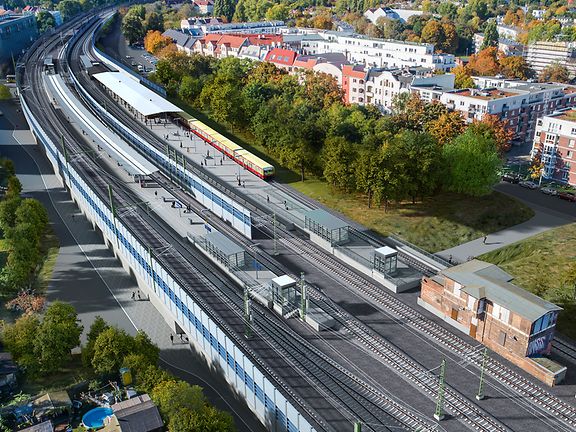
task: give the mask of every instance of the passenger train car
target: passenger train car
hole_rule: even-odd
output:
[[[178,114],[178,117],[186,124],[190,131],[221,152],[262,179],[269,179],[273,177],[275,173],[274,167],[265,161],[249,152],[228,138],[186,113],[183,112]]]

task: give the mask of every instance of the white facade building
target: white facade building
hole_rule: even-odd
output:
[[[455,66],[455,59],[453,54],[434,54],[434,45],[430,44],[398,41],[364,37],[359,35],[351,35],[347,33],[325,31],[317,33],[322,39],[302,41],[301,47],[306,54],[339,53],[345,54],[349,62],[366,65],[366,67],[389,68],[402,68],[419,66],[447,72]]]
[[[538,73],[553,63],[557,63],[567,67],[572,75],[576,75],[576,43],[572,42],[553,42],[539,41],[528,45],[526,53],[526,60],[531,67]]]

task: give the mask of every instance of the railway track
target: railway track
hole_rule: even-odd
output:
[[[388,294],[369,282],[359,279],[357,274],[351,271],[329,256],[324,253],[322,263],[315,262],[332,274],[343,280],[363,295],[384,307],[384,310],[438,343],[456,353],[477,366],[480,365],[481,358],[471,345],[455,335],[430,321],[407,305]],[[573,407],[562,402],[550,395],[528,380],[512,371],[491,358],[487,368],[489,375],[503,383],[516,392],[544,411],[555,415],[563,423],[571,428],[575,426],[575,411]],[[158,143],[158,138],[144,127],[135,127],[130,119],[131,128],[140,132],[145,132],[145,138]],[[308,260],[323,253],[317,248],[303,248],[304,254]],[[261,210],[256,206],[256,210],[262,215]],[[330,263],[326,264],[325,258],[329,259]],[[238,196],[234,191],[233,196]],[[117,115],[119,110],[114,111]],[[250,203],[252,208],[254,204]]]
[[[381,418],[387,417],[389,422],[405,426],[409,429],[432,430],[429,422],[425,421],[377,390],[364,383],[343,368],[339,368],[320,352],[315,350],[304,350],[303,340],[295,339],[294,343],[300,347],[295,360],[294,353],[284,352],[287,357],[300,362],[301,368],[303,359],[316,356],[317,374],[324,373],[320,379],[315,375],[316,385],[333,386],[325,390],[333,393],[339,407],[343,407],[352,414],[362,412],[370,418],[367,424],[375,425],[382,422]],[[139,238],[154,249],[164,249],[162,261],[170,263],[170,267],[182,285],[197,293],[199,289],[198,285],[190,286],[190,281],[203,280],[206,287],[211,282],[202,275],[213,273],[213,269],[205,265],[204,272],[199,271],[170,250],[172,242],[165,242],[165,236],[159,236],[142,221],[143,216],[129,212],[121,217],[123,221],[133,228]],[[99,192],[103,199],[110,179],[104,178],[103,172],[91,165],[88,160],[83,157],[74,162],[75,168],[79,169]],[[285,347],[285,340],[297,337],[286,330],[278,335],[282,322],[275,322],[276,335],[267,330],[266,337],[277,341],[280,345]],[[228,304],[233,297],[238,311],[242,310],[241,305],[241,296],[235,291],[235,297],[229,296],[227,301],[220,304]],[[72,143],[74,139],[66,134],[66,140],[72,150],[81,152],[84,148]],[[124,193],[119,192],[116,198],[124,205],[129,205]],[[51,107],[47,104],[40,104],[37,99],[38,106],[49,112]],[[270,321],[269,312],[259,311],[260,315]],[[242,324],[242,314],[236,313],[238,325]],[[58,124],[56,117],[49,115],[51,124]],[[222,291],[211,288],[210,292],[218,294]],[[393,412],[393,417],[383,408],[390,408]],[[230,281],[225,281],[222,285],[227,286]],[[331,367],[334,371],[327,375]],[[312,367],[309,363],[305,367]]]

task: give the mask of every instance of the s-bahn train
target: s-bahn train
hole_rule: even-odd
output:
[[[203,123],[187,113],[182,112],[177,115],[181,119],[191,132],[227,156],[234,161],[259,177],[266,180],[272,178],[275,173],[274,166],[254,155],[223,135]]]

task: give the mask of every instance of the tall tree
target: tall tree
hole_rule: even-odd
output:
[[[501,69],[501,73],[506,77],[510,79],[515,79],[526,80],[532,78],[534,75],[534,71],[530,67],[523,56],[501,56],[499,59]]]
[[[94,355],[94,346],[99,335],[105,330],[110,327],[101,316],[96,316],[94,321],[90,327],[89,331],[87,335],[87,341],[86,345],[82,349],[82,360],[85,366],[87,367],[91,366],[92,359]]]
[[[484,38],[481,47],[482,50],[490,47],[494,47],[498,48],[499,44],[499,37],[497,29],[497,25],[496,20],[492,19],[486,25],[484,32]]]
[[[476,120],[473,123],[470,127],[474,133],[485,136],[487,138],[493,139],[496,145],[498,152],[502,155],[511,148],[511,142],[514,136],[514,133],[507,119],[500,119],[498,116],[490,114],[485,114],[480,121]]]
[[[149,33],[149,31],[157,31],[161,33],[164,32],[164,18],[162,14],[154,11],[147,16],[146,21],[146,29]]]
[[[34,341],[34,352],[37,357],[41,371],[50,373],[59,370],[66,362],[70,357],[72,349],[80,344],[80,336],[84,328],[78,322],[78,316],[73,306],[60,302],[54,302],[48,308],[45,314],[41,325]]]
[[[137,14],[133,13],[127,13],[123,19],[122,24],[122,31],[128,42],[131,45],[143,39],[145,35],[145,29],[141,18]]]
[[[54,17],[52,14],[46,11],[40,11],[36,16],[37,25],[39,33],[43,33],[48,30],[55,27],[56,25]]]
[[[356,153],[351,143],[342,137],[329,137],[324,144],[323,151],[323,156],[324,168],[323,172],[324,176],[329,183],[334,186],[345,191],[349,191],[353,189],[355,185],[354,176],[354,162],[356,157]]]
[[[212,432],[236,432],[233,419],[229,413],[222,411],[210,406],[204,406],[198,411],[192,411],[185,409],[180,409],[171,416],[168,426],[169,432],[193,432],[197,431]]]
[[[459,136],[451,143],[443,146],[443,156],[448,169],[445,178],[445,186],[447,190],[468,195],[477,196],[485,195],[491,192],[492,186],[498,182],[499,178],[498,171],[502,166],[502,162],[498,154],[495,141],[468,129],[465,133]]]
[[[444,145],[452,141],[454,138],[463,133],[466,128],[466,124],[460,112],[455,111],[442,114],[439,118],[428,123],[426,127],[427,132],[431,134],[437,141],[440,145]]]
[[[161,382],[152,390],[151,397],[153,401],[157,404],[161,414],[169,419],[177,412],[181,409],[184,409],[195,412],[200,411],[204,406],[206,402],[200,386],[193,386],[183,381],[170,380]]]
[[[75,0],[64,0],[60,2],[56,7],[58,11],[60,11],[63,20],[66,21],[81,12],[82,8],[81,4]]]
[[[496,47],[489,47],[482,50],[478,53],[471,56],[467,66],[472,73],[484,76],[490,76],[498,74],[500,71],[500,66],[498,60],[498,52]]]
[[[92,365],[96,373],[112,373],[117,371],[122,364],[125,357],[133,351],[134,344],[133,339],[123,330],[114,327],[110,327],[101,332],[97,338],[94,347],[94,355],[92,359]]]
[[[26,366],[35,366],[37,362],[33,352],[34,342],[40,326],[40,322],[37,316],[29,314],[30,315],[24,315],[17,319],[14,324],[4,324],[2,331],[2,341],[7,350],[12,354],[15,361]]]
[[[213,15],[217,17],[223,16],[229,21],[231,21],[235,11],[235,2],[232,0],[215,0],[214,2]]]
[[[465,66],[459,66],[461,65],[455,67],[452,71],[455,75],[455,81],[454,85],[456,89],[474,88],[474,82],[471,76],[471,72],[469,68]]]

